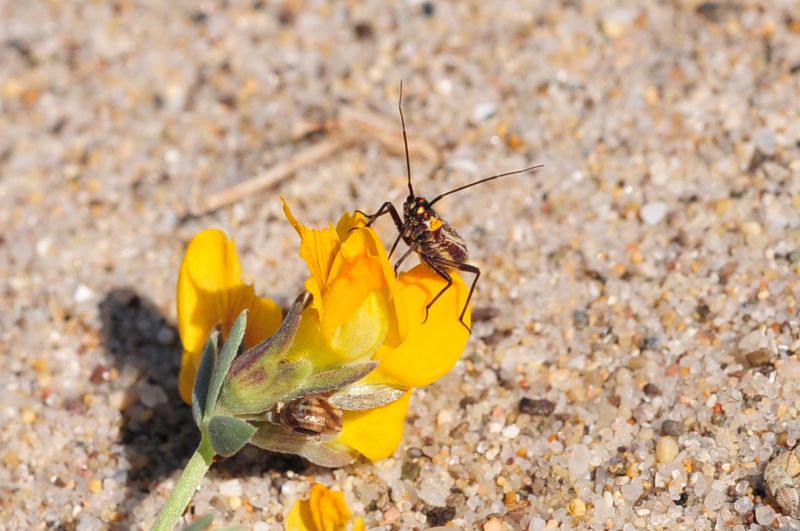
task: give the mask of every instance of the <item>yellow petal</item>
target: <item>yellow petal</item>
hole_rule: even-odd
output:
[[[191,393],[202,350],[209,335],[216,327],[220,327],[224,337],[228,332],[233,322],[242,310],[249,309],[245,341],[246,345],[252,346],[274,334],[281,322],[281,309],[273,300],[256,296],[253,286],[244,284],[241,277],[241,268],[234,244],[222,231],[209,229],[201,232],[190,242],[184,257],[179,274],[177,292],[178,326],[184,349],[179,380],[180,395],[187,403],[191,403]]]
[[[406,414],[412,391],[408,391],[405,395],[398,400],[384,406],[364,411],[345,411],[343,418],[343,428],[339,435],[334,442],[344,444],[354,449],[372,461],[383,459],[392,455],[402,440]]]
[[[355,518],[353,522],[352,531],[366,531],[365,523],[364,522],[363,518],[359,516]]]
[[[466,301],[469,289],[457,273],[452,271],[453,285],[431,306],[427,321],[423,324],[426,306],[447,283],[423,263],[402,274],[399,280],[401,296],[409,316],[409,330],[404,342],[395,348],[383,347],[374,358],[381,361],[380,366],[367,377],[368,381],[404,387],[420,387],[430,384],[448,372],[460,358],[469,337],[468,331],[459,321],[459,316]],[[469,326],[471,311],[468,307],[464,320]]]
[[[185,349],[191,352],[200,352],[211,330],[227,316],[221,315],[230,304],[231,289],[241,285],[241,267],[233,244],[222,231],[211,229],[201,232],[192,239],[186,251],[179,274],[177,294],[178,328]]]
[[[332,226],[325,229],[310,229],[301,224],[293,215],[286,201],[282,199],[284,213],[301,238],[300,255],[308,265],[312,277],[306,283],[306,288],[313,296],[312,306],[321,311],[321,302],[327,287],[330,273],[334,259],[340,248],[340,241],[336,230]]]
[[[351,512],[344,499],[343,493],[331,490],[321,484],[314,484],[311,488],[309,500],[298,500],[290,510],[285,519],[285,530],[290,531],[343,531],[352,516]]]

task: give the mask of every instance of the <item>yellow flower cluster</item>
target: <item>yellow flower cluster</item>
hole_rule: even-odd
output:
[[[467,289],[461,278],[453,273],[454,283],[431,308],[425,321],[425,307],[446,283],[425,265],[419,265],[396,277],[380,239],[360,214],[345,214],[335,226],[314,230],[301,224],[284,203],[284,212],[300,237],[300,254],[311,272],[304,286],[313,299],[302,315],[297,334],[286,355],[289,360],[309,359],[318,370],[329,370],[371,361],[381,362],[361,383],[389,386],[407,391],[403,397],[386,405],[360,411],[345,411],[341,431],[325,444],[333,448],[346,446],[374,461],[391,455],[400,443],[412,388],[428,385],[447,373],[460,357],[469,335],[458,319],[467,296]],[[189,245],[181,267],[178,284],[178,323],[184,350],[179,384],[182,398],[189,402],[204,343],[213,329],[220,329],[224,338],[238,314],[245,309],[249,310],[244,345],[249,348],[270,337],[280,326],[281,310],[273,300],[257,296],[252,285],[245,285],[234,243],[219,230],[205,230],[196,236]],[[464,319],[469,324],[469,310]]]

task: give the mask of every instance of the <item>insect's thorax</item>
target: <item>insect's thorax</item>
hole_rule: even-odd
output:
[[[438,215],[425,198],[418,196],[408,198],[404,205],[404,220],[402,237],[406,244],[410,246],[418,245],[417,251],[424,259],[433,260],[439,259],[452,262],[463,263],[468,259],[466,244],[456,230]]]

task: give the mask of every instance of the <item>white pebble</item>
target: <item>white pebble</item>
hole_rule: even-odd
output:
[[[704,503],[705,507],[710,510],[715,511],[721,507],[725,501],[726,495],[722,492],[712,489],[705,498]]]
[[[765,128],[760,128],[755,131],[753,135],[753,141],[758,150],[765,155],[773,155],[776,151],[776,140],[774,132],[772,130]]]
[[[427,477],[422,483],[420,488],[417,493],[418,496],[421,500],[429,505],[436,507],[444,507],[446,504],[446,500],[449,493],[449,488],[444,488],[442,484]]]
[[[528,531],[541,531],[546,528],[547,522],[543,519],[535,515],[531,520],[529,524]]]
[[[760,524],[766,526],[771,525],[775,518],[775,512],[770,506],[766,505],[761,505],[756,508],[755,513],[756,521]]]
[[[156,406],[167,402],[168,398],[164,390],[159,386],[143,383],[138,386],[137,391],[141,402],[145,407],[152,408]]]
[[[677,442],[672,436],[661,436],[656,445],[656,458],[659,463],[670,463],[674,461],[679,452],[679,447]]]
[[[504,438],[512,439],[518,436],[520,432],[520,428],[515,424],[511,424],[503,429],[501,433]]]
[[[95,296],[93,290],[86,285],[81,282],[76,289],[73,296],[75,303],[81,303],[86,302],[90,300]]]
[[[738,499],[734,502],[734,509],[737,513],[742,514],[746,514],[752,509],[753,505],[752,500],[748,497],[745,496]]]
[[[639,499],[643,492],[643,486],[641,481],[634,480],[632,483],[625,485],[621,486],[621,493],[624,499],[628,501],[635,501]]]
[[[489,119],[496,113],[497,109],[497,105],[492,102],[484,102],[477,104],[473,109],[472,116],[473,122],[482,122]]]
[[[640,216],[645,223],[649,225],[655,225],[661,222],[666,215],[668,207],[666,203],[658,201],[653,202],[649,202],[643,205],[640,210]]]
[[[223,496],[242,496],[242,487],[240,481],[236,479],[233,479],[222,482],[219,487],[219,494]]]
[[[766,346],[766,337],[761,330],[755,330],[742,337],[738,345],[739,349],[745,352],[751,352],[757,350]]]
[[[453,411],[446,409],[442,409],[437,415],[437,426],[440,427],[451,423],[453,419]]]
[[[790,359],[781,364],[777,369],[778,374],[783,380],[790,381],[794,381],[800,378],[800,361],[792,359]]]
[[[569,462],[568,466],[570,475],[576,478],[584,475],[588,471],[590,455],[589,454],[589,450],[587,446],[579,443],[571,448]]]

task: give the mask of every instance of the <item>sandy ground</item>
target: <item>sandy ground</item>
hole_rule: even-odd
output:
[[[484,271],[475,300],[477,322],[462,361],[446,378],[414,395],[403,444],[392,459],[373,465],[363,461],[334,472],[252,448],[214,467],[194,500],[193,515],[216,510],[218,521],[260,530],[280,529],[284,512],[315,480],[337,487],[372,529],[422,529],[444,525],[466,529],[746,529],[800,527],[767,496],[761,475],[770,457],[800,440],[800,327],[797,298],[800,293],[800,7],[792,0],[726,2],[662,1],[428,2],[221,1],[217,2],[0,2],[0,334],[2,402],[0,409],[0,529],[139,529],[151,523],[197,440],[190,413],[177,396],[176,380],[180,345],[175,326],[175,282],[187,240],[203,227],[223,227],[236,239],[245,269],[260,291],[287,305],[307,274],[298,256],[296,235],[280,213],[280,194],[307,223],[322,225],[355,208],[372,210],[384,200],[403,201],[404,159],[368,137],[210,214],[190,215],[206,197],[256,175],[325,139],[325,133],[302,136],[304,126],[335,117],[345,106],[370,111],[398,129],[397,84],[404,79],[409,136],[434,147],[445,166],[435,173],[433,157],[413,154],[417,189],[431,195],[480,177],[541,162],[545,168],[442,201],[442,212],[469,242],[473,261]],[[378,227],[387,242],[395,235],[388,220]]]

